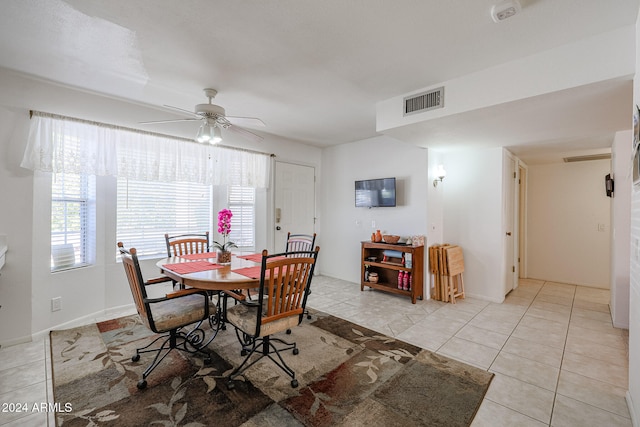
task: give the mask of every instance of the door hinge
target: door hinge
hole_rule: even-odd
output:
[[[513,178],[516,179],[516,172],[513,173]]]
[[[512,272],[515,272],[515,266],[512,266]]]

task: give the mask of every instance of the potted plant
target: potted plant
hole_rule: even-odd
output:
[[[218,264],[225,265],[231,264],[231,253],[229,249],[233,247],[237,247],[235,243],[227,240],[231,229],[231,219],[233,215],[230,209],[223,209],[218,212],[218,232],[222,237],[222,243],[215,241],[213,242],[212,247],[216,248],[217,252],[217,260]]]

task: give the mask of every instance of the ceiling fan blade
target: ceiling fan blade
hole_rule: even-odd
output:
[[[201,116],[197,114],[192,111],[168,105],[162,105],[166,108],[168,108],[179,112],[184,113],[197,118],[202,118]]]
[[[266,125],[261,119],[253,117],[228,116],[225,116],[226,119],[233,124],[243,126],[254,126],[265,127]]]
[[[151,124],[170,123],[175,122],[194,121],[198,121],[202,119],[198,118],[185,118],[187,119],[183,119],[163,120],[153,121],[137,122],[140,124]]]
[[[231,125],[225,129],[235,132],[247,139],[256,142],[261,142],[264,138],[256,134],[241,127],[234,125]]]

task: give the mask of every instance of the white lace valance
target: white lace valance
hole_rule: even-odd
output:
[[[109,175],[144,181],[181,182],[195,182],[208,185],[236,185],[260,188],[268,188],[269,178],[270,155],[231,148],[199,144],[186,140],[107,125],[41,113],[34,113],[31,122],[28,141],[21,166],[29,169],[59,173],[81,173],[100,176]]]

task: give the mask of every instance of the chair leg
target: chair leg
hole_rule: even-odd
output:
[[[299,350],[295,343],[290,343],[278,338],[273,338],[268,336],[261,338],[253,339],[251,348],[244,360],[228,377],[228,382],[227,387],[232,390],[235,386],[233,380],[238,377],[243,375],[249,368],[266,356],[270,359],[288,375],[292,378],[291,385],[294,388],[299,386],[298,382],[295,377],[295,373],[285,362],[280,353],[281,351],[292,350],[294,355],[299,354]],[[255,352],[259,352],[259,357],[248,363]],[[277,348],[272,341],[274,341],[285,345],[285,347]],[[246,346],[243,342],[243,351],[247,351]],[[273,358],[272,354],[276,355],[277,359]]]
[[[449,298],[451,303],[456,304],[456,290],[454,280],[452,276],[448,276],[448,284]]]
[[[211,359],[210,354],[203,349],[207,346],[200,346],[203,340],[197,332],[202,330],[198,328],[202,322],[199,322],[194,329],[190,331],[186,334],[178,330],[172,330],[167,334],[159,336],[146,346],[135,350],[136,354],[130,359],[134,362],[139,361],[142,353],[156,352],[153,360],[143,373],[141,378],[137,384],[137,389],[144,389],[147,385],[146,379],[150,374],[174,348],[175,349],[192,354],[200,353],[204,355],[204,359],[205,363],[210,363]],[[154,344],[165,338],[159,348],[151,348]],[[188,345],[194,348],[189,350]]]

